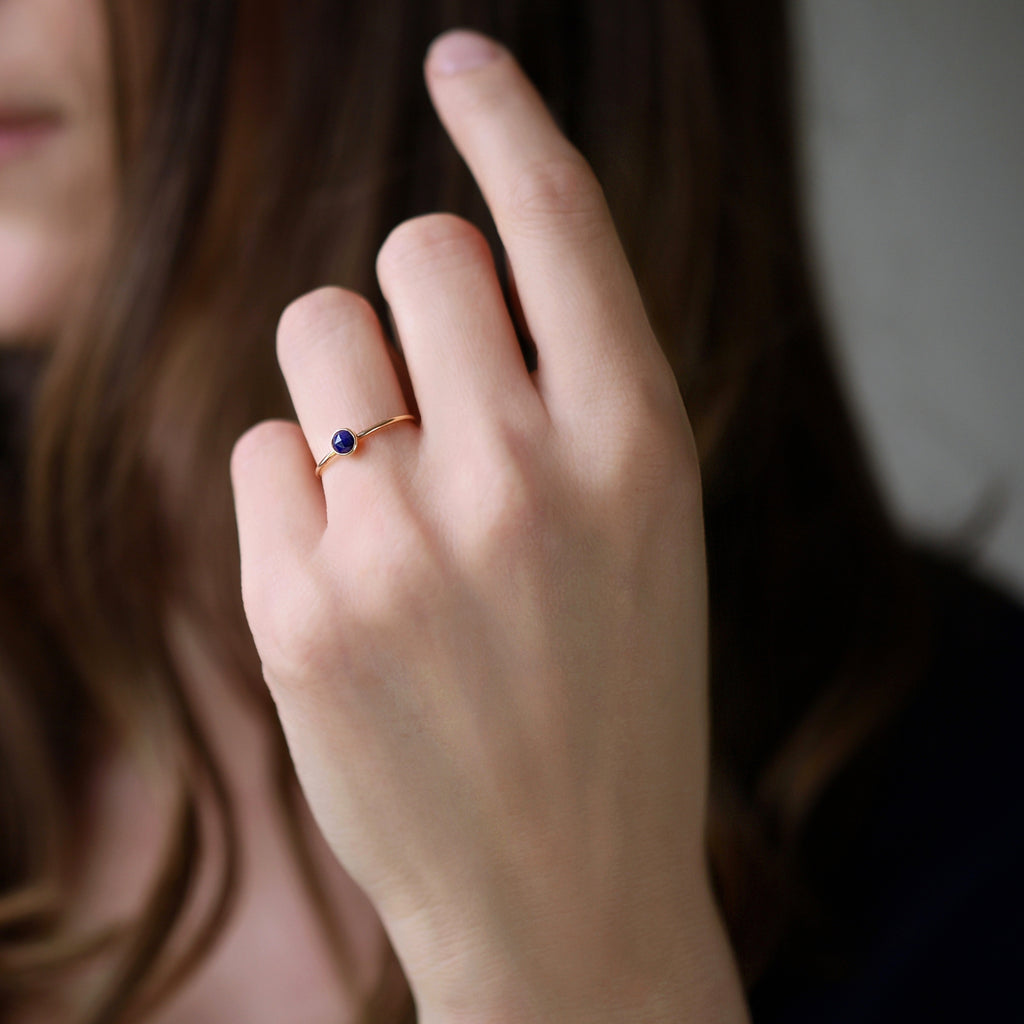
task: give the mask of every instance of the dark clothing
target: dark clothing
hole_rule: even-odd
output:
[[[840,1024],[1024,1020],[1024,610],[1000,591],[948,566],[935,564],[930,581],[936,598],[937,622],[934,662],[926,681],[886,731],[868,812],[835,869],[844,900],[820,937],[821,946],[852,951],[846,975],[828,982],[802,975],[784,963],[775,964],[750,992],[750,1006],[754,1024]]]

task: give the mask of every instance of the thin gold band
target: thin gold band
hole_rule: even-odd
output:
[[[415,421],[415,415],[407,413],[386,419],[364,430],[357,432],[347,428],[342,428],[335,432],[334,439],[344,434],[351,435],[351,446],[345,451],[333,449],[321,458],[316,467],[316,476],[320,477],[325,467],[336,458],[353,454],[357,449],[359,440],[375,432],[397,423],[405,421]]]

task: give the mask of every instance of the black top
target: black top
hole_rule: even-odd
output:
[[[1022,1020],[1024,1013],[1024,610],[1005,594],[958,569],[937,562],[930,575],[937,608],[935,658],[927,680],[887,730],[868,815],[847,846],[843,863],[834,865],[845,898],[820,943],[853,951],[845,976],[826,982],[809,978],[778,964],[753,987],[749,1002],[754,1024],[840,1024]]]

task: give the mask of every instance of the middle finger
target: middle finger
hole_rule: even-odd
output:
[[[590,423],[612,393],[608,381],[623,382],[665,371],[665,363],[645,313],[637,284],[627,263],[599,184],[583,157],[560,132],[540,96],[508,52],[475,32],[458,31],[444,34],[432,46],[426,62],[427,81],[437,112],[483,193],[512,266],[527,327],[538,352],[537,387],[550,413],[567,412],[571,421]]]
[[[378,253],[377,276],[390,308],[427,434],[436,428],[445,440],[477,418],[513,417],[519,423],[542,408],[526,368],[499,283],[488,244],[481,232],[465,220],[450,214],[432,214],[406,221],[393,230]]]

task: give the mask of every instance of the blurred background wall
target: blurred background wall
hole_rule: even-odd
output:
[[[1024,0],[792,0],[797,39],[807,193],[824,293],[853,398],[895,510],[918,532],[937,539],[969,538],[985,571],[1024,597]]]

